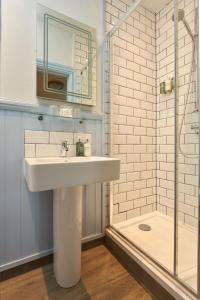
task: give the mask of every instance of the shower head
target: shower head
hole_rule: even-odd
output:
[[[178,21],[182,21],[185,27],[193,42],[194,42],[194,34],[193,34],[191,29],[189,25],[185,19],[185,11],[183,9],[179,9],[178,12],[178,16],[177,14]],[[174,23],[175,16],[174,18],[174,13],[172,16],[172,20]]]

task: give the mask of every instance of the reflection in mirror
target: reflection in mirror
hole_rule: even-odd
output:
[[[96,32],[96,30],[75,20],[47,8],[38,4],[37,7],[37,96],[48,99],[58,100],[89,105],[96,105]]]

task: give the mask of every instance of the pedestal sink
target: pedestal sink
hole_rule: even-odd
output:
[[[29,190],[32,192],[37,192],[49,190],[53,190],[53,216],[54,248],[54,270],[56,279],[59,285],[66,288],[74,286],[80,280],[81,262],[81,239],[82,217],[82,186],[88,184],[119,179],[120,169],[120,160],[112,158],[100,157],[69,157],[67,158],[29,158],[25,159],[25,176]]]

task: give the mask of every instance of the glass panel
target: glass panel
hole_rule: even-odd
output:
[[[49,117],[65,119],[76,119],[80,120],[80,124],[85,120],[102,120],[102,114],[86,111],[77,108],[69,107],[58,105],[39,105],[41,106],[34,105],[36,106],[26,105],[16,104],[15,101],[9,101],[5,100],[5,102],[1,101],[0,105],[0,109],[2,110],[24,112],[24,113],[28,113],[37,117],[38,117],[40,121],[42,117]]]
[[[160,6],[160,10],[155,13],[141,3],[119,27],[111,38],[112,58],[111,64],[112,118],[112,151],[114,156],[121,159],[121,179],[113,184],[112,226],[123,235],[132,243],[165,269],[172,274],[174,269],[174,173],[175,167],[174,154],[175,150],[174,139],[175,97],[173,87],[174,69],[174,25],[172,21],[173,7],[173,0],[166,5]]]
[[[174,11],[174,1],[170,1],[156,14],[156,50],[157,72],[157,153],[157,211],[160,215],[160,219],[157,225],[160,229],[160,235],[156,238],[159,240],[160,248],[158,257],[160,262],[170,273],[174,273],[174,219],[175,197],[174,189],[175,185],[175,138],[174,140],[175,131],[174,126],[175,122],[175,95],[174,88],[175,66],[174,28],[174,24],[171,17]]]
[[[177,195],[177,226],[176,230],[177,238],[176,251],[177,263],[176,272],[178,279],[194,291],[197,292],[197,277],[198,263],[197,259],[198,247],[198,193],[199,159],[199,131],[198,108],[199,105],[197,95],[197,69],[198,35],[196,35],[197,30],[197,1],[193,0],[187,1],[177,0],[177,51],[178,58],[177,71],[178,80],[177,83],[177,97],[176,101],[177,119],[177,130],[176,134],[177,140],[177,159],[176,163],[177,171],[176,181]]]

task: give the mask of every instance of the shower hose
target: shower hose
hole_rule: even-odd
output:
[[[186,96],[186,102],[184,108],[183,114],[180,125],[180,129],[178,135],[178,147],[180,152],[184,157],[191,158],[198,158],[199,156],[195,154],[187,153],[184,152],[181,145],[181,137],[184,123],[186,114],[186,111],[189,99],[190,90],[192,82],[193,72],[195,71],[196,65],[195,55],[196,49],[195,44],[193,44],[192,55],[192,60],[191,67],[189,75],[189,79],[187,91]]]

